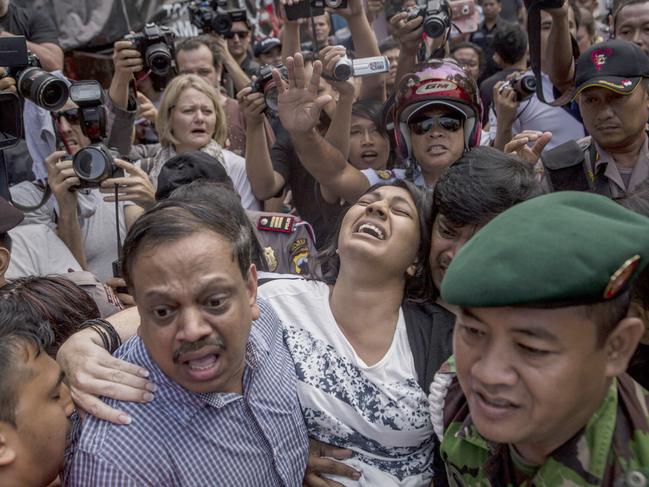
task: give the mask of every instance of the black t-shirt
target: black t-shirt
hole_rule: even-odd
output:
[[[4,17],[0,17],[0,29],[16,35],[24,35],[28,41],[39,44],[46,43],[53,43],[58,45],[58,33],[55,25],[52,20],[44,12],[34,9],[29,9],[10,4],[7,13]]]
[[[341,209],[340,205],[327,203],[321,198],[319,186],[316,181],[303,166],[293,148],[293,144],[287,131],[282,129],[278,132],[276,141],[271,150],[271,158],[274,170],[278,172],[284,179],[287,185],[292,191],[294,205],[300,217],[310,223],[314,230],[317,249],[322,249],[327,243]]]
[[[629,375],[636,381],[642,385],[645,389],[649,389],[649,345],[647,345],[640,343],[630,363],[628,370]]]

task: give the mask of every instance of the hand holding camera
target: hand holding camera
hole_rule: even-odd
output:
[[[244,115],[246,123],[249,126],[263,124],[264,117],[264,113],[267,107],[263,93],[258,91],[253,91],[253,88],[249,86],[244,88],[237,94],[237,98],[240,108]],[[253,83],[255,83],[256,79],[253,79]]]
[[[408,12],[404,11],[398,13],[389,19],[394,31],[393,36],[399,44],[401,50],[405,53],[412,54],[416,53],[422,41],[423,31],[423,17],[417,16],[413,18],[408,18]]]
[[[161,77],[165,77],[175,70],[175,50],[174,46],[175,38],[175,34],[167,27],[150,23],[146,24],[142,32],[125,36],[123,40],[131,42],[133,50],[139,51],[143,62],[143,69]]]
[[[274,80],[272,73],[274,68],[279,73],[282,80],[288,80],[288,73],[286,67],[281,64],[276,66],[266,65],[261,65],[253,76],[253,80],[250,86],[253,93],[262,93],[266,107],[265,111],[276,117],[277,112],[278,98],[278,88]]]
[[[127,81],[131,79],[133,74],[137,73],[144,70],[144,62],[139,50],[135,49],[131,40],[121,40],[114,43],[113,61],[115,72],[115,76]]]
[[[516,93],[509,83],[505,81],[494,84],[493,93],[492,91],[493,107],[498,121],[498,125],[508,126],[510,127],[516,119],[519,103]]]
[[[323,64],[323,73],[328,74],[328,80],[340,94],[342,96],[354,96],[355,92],[355,84],[351,77],[351,75],[343,79],[338,79],[336,72],[340,75],[345,75],[349,73],[350,69],[348,68],[350,60],[346,57],[346,49],[342,46],[328,46],[320,51],[320,58]]]
[[[121,173],[127,175],[119,176],[115,171],[113,176],[103,180],[100,185],[100,192],[107,194],[104,198],[104,201],[111,202],[115,202],[115,185],[117,185],[119,201],[131,201],[146,210],[155,205],[155,191],[149,177],[145,171],[129,162],[119,159],[114,159],[113,163],[119,169]]]
[[[73,168],[72,161],[65,151],[56,151],[45,159],[45,163],[48,173],[48,183],[55,197],[61,213],[68,211],[73,211],[76,215],[77,198],[75,190],[79,187],[80,181]]]
[[[16,84],[16,80],[8,75],[7,70],[4,68],[0,67],[0,91],[7,91],[11,92],[15,94],[17,93]]]
[[[451,24],[451,9],[447,0],[427,0],[423,5],[412,7],[407,10],[407,20],[411,20],[420,17],[423,19],[423,31],[432,39],[444,36],[449,31]]]

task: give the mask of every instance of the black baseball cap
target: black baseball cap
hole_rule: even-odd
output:
[[[23,221],[24,217],[23,212],[14,207],[7,201],[0,196],[0,234],[3,234],[17,226]]]
[[[586,88],[595,87],[605,88],[623,95],[627,95],[633,92],[643,77],[649,77],[649,59],[642,49],[633,43],[622,40],[614,39],[609,41],[593,45],[579,56],[576,65],[576,87],[575,96]]]
[[[160,200],[165,199],[177,188],[198,179],[205,179],[211,181],[227,183],[232,186],[233,184],[223,165],[216,159],[205,153],[200,151],[194,151],[175,156],[168,160],[162,168],[158,178],[158,185],[156,193],[156,200]]]
[[[254,45],[253,52],[256,57],[262,54],[268,53],[273,48],[281,46],[281,42],[278,38],[272,37],[267,37],[262,40]]]

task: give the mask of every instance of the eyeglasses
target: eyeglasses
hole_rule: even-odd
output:
[[[442,129],[452,132],[458,131],[462,126],[463,118],[457,115],[445,114],[447,115],[428,117],[418,122],[409,124],[413,132],[418,135],[422,135],[428,133],[437,122]]]
[[[250,31],[230,31],[222,35],[226,39],[233,39],[236,35],[239,39],[243,39],[245,38],[249,35]]]
[[[73,108],[71,109],[54,112],[54,115],[59,123],[62,116],[64,117],[68,123],[75,124],[80,124],[79,112],[79,108]]]

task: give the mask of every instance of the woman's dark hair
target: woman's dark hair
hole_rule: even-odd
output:
[[[481,72],[483,67],[485,63],[485,58],[483,49],[475,43],[467,41],[458,42],[453,44],[450,48],[451,57],[457,50],[464,49],[472,49],[478,55],[479,63],[479,68]]]
[[[383,103],[380,102],[373,99],[361,99],[353,103],[352,108],[351,115],[372,121],[383,136],[387,137],[387,133],[383,124],[382,118],[383,108]]]
[[[430,240],[432,220],[431,207],[429,193],[416,187],[413,183],[403,180],[399,180],[393,183],[378,183],[369,188],[365,194],[369,193],[381,187],[392,186],[404,189],[410,194],[416,207],[420,233],[420,239],[416,262],[417,266],[414,276],[408,279],[404,291],[404,300],[418,302],[425,301],[431,299],[433,291],[432,279],[429,270],[428,259],[430,251]],[[338,241],[343,219],[351,206],[340,214],[327,246],[319,253],[319,260],[323,270],[322,280],[328,284],[335,284],[340,268],[340,259],[337,253]]]
[[[74,333],[84,321],[101,317],[98,307],[92,297],[76,284],[62,276],[51,276],[45,277],[29,276],[12,280],[0,289],[0,301],[6,304],[13,304],[19,310],[36,318],[50,323],[54,334],[54,341],[46,350],[49,355],[55,356],[61,344]]]
[[[542,190],[532,167],[517,157],[489,147],[478,147],[468,151],[442,174],[435,187],[433,202],[436,213],[443,215],[454,226],[474,225],[483,225],[499,214],[516,204],[541,194]]]

